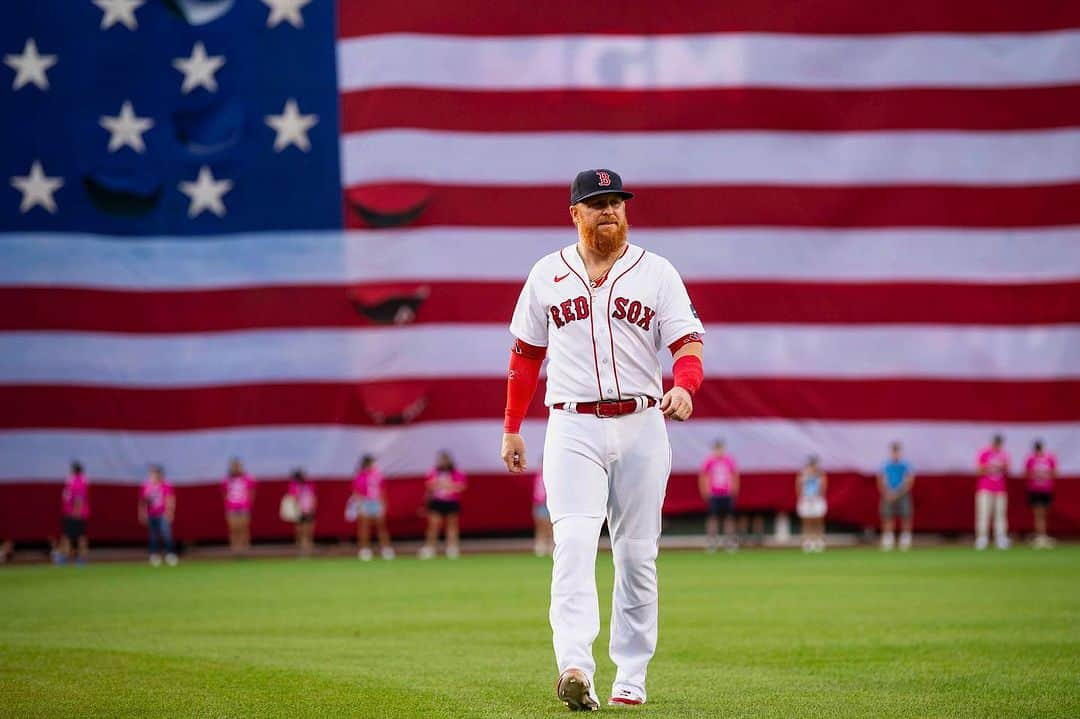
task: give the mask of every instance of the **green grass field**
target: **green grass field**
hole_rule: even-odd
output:
[[[457,562],[402,560],[365,564],[345,559],[186,563],[172,570],[133,564],[13,567],[0,570],[0,716],[9,717],[544,717],[568,714],[553,698],[554,666],[546,617],[549,561],[526,556],[475,556]],[[655,717],[1080,717],[1080,547],[1062,547],[1046,553],[1019,548],[1006,553],[953,548],[884,555],[872,550],[839,550],[809,557],[793,551],[748,551],[733,556],[671,551],[661,555],[661,642],[650,671],[648,706],[601,711]],[[597,644],[599,692],[604,699],[614,672],[606,656],[607,609],[602,608],[605,624]],[[610,557],[602,554],[599,575],[603,608],[611,594]]]

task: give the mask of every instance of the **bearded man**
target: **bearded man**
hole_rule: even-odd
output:
[[[666,259],[629,243],[626,203],[634,195],[623,189],[620,175],[606,168],[579,172],[570,187],[570,213],[579,241],[536,262],[521,292],[510,327],[514,340],[511,353],[501,457],[510,473],[522,473],[527,467],[526,448],[519,429],[534,393],[542,361],[548,357],[546,404],[550,409],[544,449],[544,480],[555,543],[549,615],[558,672],[556,695],[570,710],[597,710],[592,644],[599,632],[599,609],[595,573],[598,538],[605,519],[609,525],[615,574],[609,653],[617,668],[608,704],[635,705],[646,702],[645,674],[657,643],[658,594],[656,568],[662,505],[672,461],[665,420],[685,421],[693,411],[692,396],[703,380],[701,335],[704,331],[678,272]],[[666,345],[673,355],[674,387],[662,393],[662,369],[656,353]]]

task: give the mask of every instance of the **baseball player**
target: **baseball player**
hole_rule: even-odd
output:
[[[526,448],[519,429],[536,388],[541,362],[548,357],[546,404],[550,409],[544,448],[544,480],[555,541],[550,614],[558,673],[556,696],[572,710],[596,710],[599,704],[594,685],[593,643],[600,629],[595,570],[598,537],[606,517],[612,542],[615,576],[609,653],[617,668],[609,705],[634,705],[646,702],[646,669],[656,647],[658,599],[656,565],[662,505],[672,460],[664,419],[687,420],[693,411],[692,396],[703,381],[701,326],[678,271],[665,259],[627,242],[626,201],[634,195],[624,190],[618,173],[600,168],[579,173],[571,184],[569,212],[578,234],[578,242],[541,258],[533,267],[517,302],[510,328],[513,336],[501,456],[510,473],[527,469]],[[674,356],[674,386],[663,394],[657,353],[666,346]]]

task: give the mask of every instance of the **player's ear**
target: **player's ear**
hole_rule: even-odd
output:
[[[570,205],[569,210],[570,216],[573,224],[577,225],[578,221],[577,213],[577,209],[575,205]]]

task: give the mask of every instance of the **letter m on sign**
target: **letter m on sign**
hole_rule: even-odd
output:
[[[598,179],[598,186],[605,187],[611,185],[611,178],[608,172],[601,171],[597,171]]]

